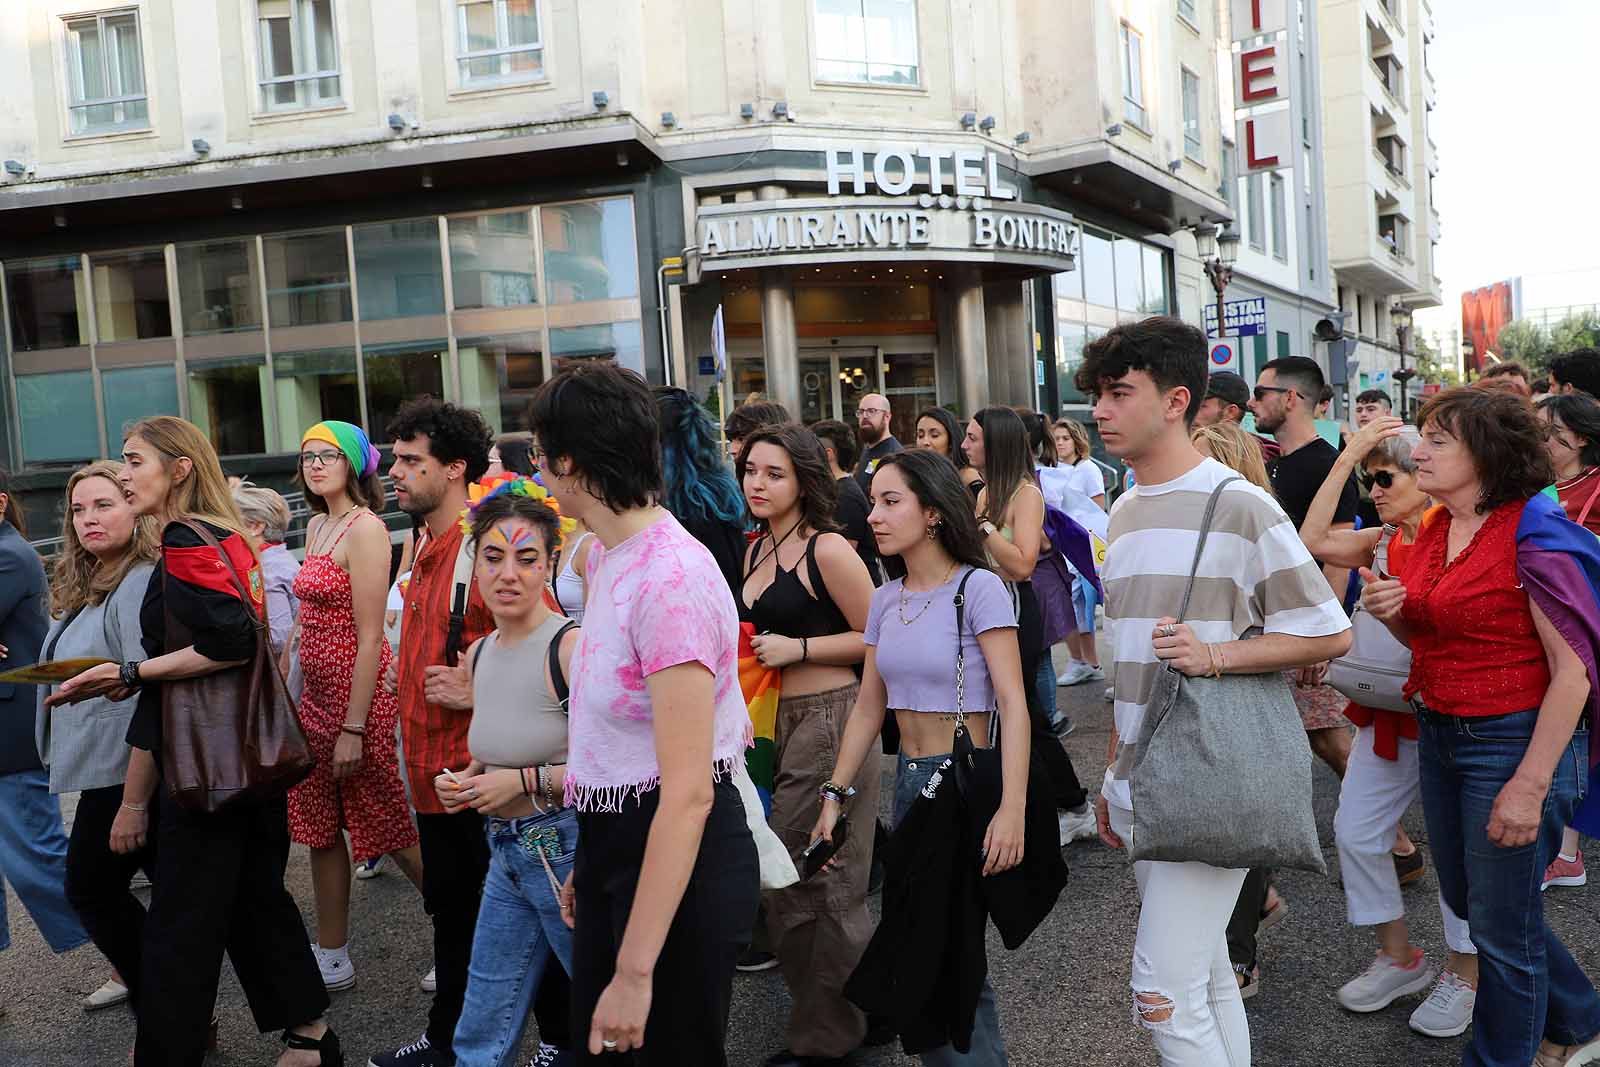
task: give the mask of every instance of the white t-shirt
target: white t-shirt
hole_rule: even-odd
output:
[[[1138,485],[1120,497],[1110,513],[1110,545],[1100,575],[1105,593],[1106,634],[1111,646],[1115,681],[1114,714],[1119,737],[1118,759],[1108,768],[1102,791],[1110,803],[1132,810],[1129,782],[1117,772],[1129,764],[1160,664],[1152,644],[1157,619],[1179,615],[1200,526],[1211,490],[1237,473],[1209,457],[1184,475],[1160,485]],[[1240,477],[1225,488],[1213,516],[1186,620],[1201,641],[1215,643],[1237,640],[1246,629],[1316,638],[1344,632],[1351,625],[1322,573],[1281,508],[1269,494]]]
[[[1037,471],[1046,504],[1059,509],[1102,541],[1107,540],[1108,518],[1106,511],[1093,501],[1093,497],[1105,494],[1105,487],[1098,468],[1090,461],[1086,460],[1071,467],[1038,467]]]

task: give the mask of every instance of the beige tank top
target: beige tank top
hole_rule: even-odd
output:
[[[548,684],[547,672],[550,644],[568,619],[554,614],[518,644],[506,645],[497,631],[484,639],[473,666],[474,709],[468,736],[470,754],[488,768],[507,767],[518,768],[567,762],[567,717]]]

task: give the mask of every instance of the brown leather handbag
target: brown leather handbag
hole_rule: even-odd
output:
[[[242,665],[203,676],[162,683],[162,708],[164,735],[162,774],[177,805],[192,811],[215,813],[237,803],[257,802],[281,796],[311,773],[314,761],[295,705],[272,654],[267,624],[254,610],[248,586],[213,534],[201,523],[183,520],[216,553],[228,571],[255,626],[257,639],[254,657]],[[166,647],[181,649],[193,643],[193,633],[174,616],[166,597]]]

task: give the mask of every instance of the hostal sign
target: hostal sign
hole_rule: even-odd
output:
[[[704,263],[717,269],[866,259],[898,259],[1013,264],[1053,271],[1071,269],[1078,233],[1069,213],[1018,201],[1018,190],[1001,179],[997,153],[945,145],[887,146],[872,148],[830,148],[825,151],[827,196],[704,205],[697,210],[696,239]]]

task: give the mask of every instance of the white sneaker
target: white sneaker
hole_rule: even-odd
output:
[[[1419,954],[1410,966],[1401,966],[1380,950],[1371,966],[1360,975],[1343,985],[1337,992],[1337,999],[1344,1008],[1353,1012],[1368,1013],[1383,1009],[1399,997],[1420,992],[1429,986],[1434,977],[1424,956]]]
[[[355,866],[355,877],[360,880],[368,880],[382,875],[387,855],[380,855]]]
[[[123,1003],[129,999],[129,989],[114,978],[106,981],[103,985],[83,999],[82,1006],[85,1011],[92,1012]]]
[[[1076,840],[1093,839],[1098,836],[1098,828],[1094,810],[1091,804],[1083,812],[1058,811],[1058,820],[1060,845],[1064,846]]]
[[[349,989],[355,984],[356,976],[348,951],[348,945],[339,949],[326,949],[314,943],[312,947],[326,989],[331,992]]]
[[[1442,971],[1428,998],[1412,1012],[1409,1023],[1411,1029],[1426,1036],[1441,1038],[1455,1037],[1463,1033],[1472,1022],[1476,991],[1461,977],[1447,969]]]
[[[436,966],[430,966],[429,971],[421,977],[420,982],[421,989],[426,992],[432,993],[437,991],[436,972]]]
[[[1069,665],[1066,670],[1058,679],[1058,686],[1067,687],[1104,679],[1104,674],[1101,669],[1086,662],[1074,660]]]
[[[1114,695],[1115,691],[1114,686],[1108,686],[1104,691],[1103,695],[1105,703],[1114,703],[1115,699]]]

